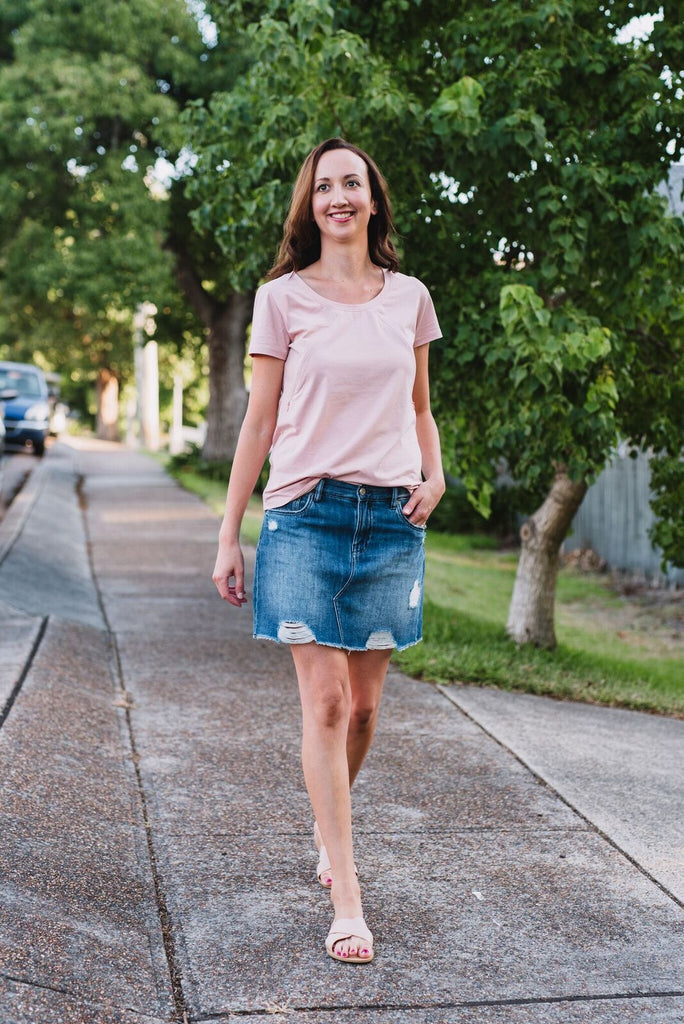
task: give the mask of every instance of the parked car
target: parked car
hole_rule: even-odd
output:
[[[4,455],[5,449],[5,441],[6,431],[4,422],[5,408],[5,403],[16,398],[19,392],[10,388],[4,388],[0,387],[0,458]]]
[[[49,430],[48,386],[43,372],[33,365],[11,362],[0,362],[0,393],[15,395],[3,400],[4,410],[3,417],[5,432],[5,444],[8,448],[29,446],[36,455],[42,455]]]

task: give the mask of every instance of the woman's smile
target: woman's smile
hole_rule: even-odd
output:
[[[318,162],[311,200],[313,217],[324,239],[331,223],[354,227],[353,238],[357,233],[365,239],[370,218],[376,211],[376,205],[372,197],[365,162],[355,154],[345,150],[334,150],[324,153]],[[345,242],[349,241],[350,235],[344,235]],[[334,239],[337,233],[333,233],[329,238]]]

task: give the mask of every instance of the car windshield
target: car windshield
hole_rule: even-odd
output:
[[[20,397],[33,397],[40,398],[42,395],[40,384],[40,379],[37,374],[22,371],[15,369],[0,368],[0,390],[7,390],[16,391]]]

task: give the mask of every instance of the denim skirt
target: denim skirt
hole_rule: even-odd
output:
[[[254,636],[289,644],[315,643],[353,651],[406,648],[421,640],[424,567],[424,528],[411,524],[401,511],[411,493],[403,487],[388,488],[324,479],[312,490],[282,506],[266,510],[257,549],[254,594]]]

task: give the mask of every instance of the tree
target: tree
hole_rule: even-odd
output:
[[[676,3],[666,3],[647,43],[620,43],[615,33],[635,14],[648,13],[646,4],[587,0],[444,5],[433,3],[330,6],[322,0],[296,0],[293,4],[230,5],[228,16],[250,16],[251,65],[232,90],[190,110],[191,141],[198,158],[187,192],[196,204],[191,218],[229,256],[234,287],[252,289],[270,261],[294,169],[310,146],[327,135],[342,133],[370,149],[388,174],[395,197],[407,271],[419,274],[433,292],[447,341],[434,347],[435,397],[447,464],[465,481],[475,505],[486,514],[499,462],[503,461],[540,504],[522,530],[522,550],[507,628],[514,639],[554,647],[553,609],[559,548],[592,476],[600,470],[621,434],[678,458],[682,451],[680,334],[684,237],[681,223],[665,216],[664,202],[654,191],[682,150],[682,81],[684,33]]]
[[[155,337],[177,348],[199,333],[199,323],[186,304],[201,291],[206,296],[198,315],[219,304],[220,295],[210,293],[218,275],[205,251],[193,261],[193,234],[187,222],[176,224],[183,181],[173,182],[174,203],[153,169],[160,158],[175,162],[183,148],[177,120],[184,102],[228,81],[233,72],[211,62],[209,45],[201,38],[197,20],[183,0],[106,3],[30,0],[22,5],[0,3],[0,24],[5,30],[0,57],[0,110],[5,128],[0,144],[0,289],[3,299],[0,345],[27,358],[39,358],[78,376],[97,374],[99,396],[132,372],[131,320],[138,302],[152,299],[160,309]],[[174,283],[174,268],[182,262],[181,285],[188,285],[185,297]],[[212,341],[212,317],[204,317]],[[240,357],[239,388],[244,396]],[[240,344],[244,352],[245,323]]]
[[[235,289],[228,272],[230,265],[213,239],[201,237],[188,217],[188,203],[185,194],[186,181],[175,181],[172,187],[169,226],[165,247],[174,259],[176,278],[181,289],[206,331],[209,368],[209,400],[206,412],[207,430],[202,456],[208,461],[232,460],[245,410],[247,398],[244,379],[244,366],[247,331],[251,319],[254,291]]]
[[[3,3],[1,17],[10,29],[0,65],[0,111],[4,126],[0,180],[2,289],[6,312],[4,342],[28,356],[38,347],[44,360],[73,371],[89,368],[98,374],[98,393],[106,395],[105,381],[115,383],[129,372],[131,364],[131,317],[138,301],[170,293],[171,263],[161,250],[165,227],[164,203],[150,189],[149,164],[173,146],[177,104],[165,91],[163,73],[179,74],[193,46],[195,59],[202,48],[197,27],[181,3],[162,6],[152,0],[137,4],[49,3],[32,0],[18,10]]]
[[[654,191],[682,146],[680,80],[666,68],[681,68],[684,39],[674,4],[664,5],[664,19],[656,24],[647,45],[619,44],[614,31],[639,5],[557,4],[489,6],[483,16],[456,18],[448,36],[459,43],[458,71],[478,77],[478,113],[466,135],[458,131],[458,115],[446,116],[454,131],[444,151],[446,169],[474,193],[454,232],[464,243],[468,268],[478,246],[484,259],[476,265],[478,283],[459,310],[460,338],[443,352],[441,383],[451,381],[442,423],[453,425],[457,463],[465,475],[482,479],[487,457],[504,456],[514,477],[547,497],[522,529],[522,550],[507,627],[513,638],[554,647],[553,604],[559,548],[591,477],[601,469],[619,435],[681,455],[682,422],[670,397],[681,391],[681,343],[676,328],[682,317],[682,224],[665,217],[665,204]],[[467,322],[492,316],[492,339],[469,344]],[[661,394],[662,423],[645,396]]]

